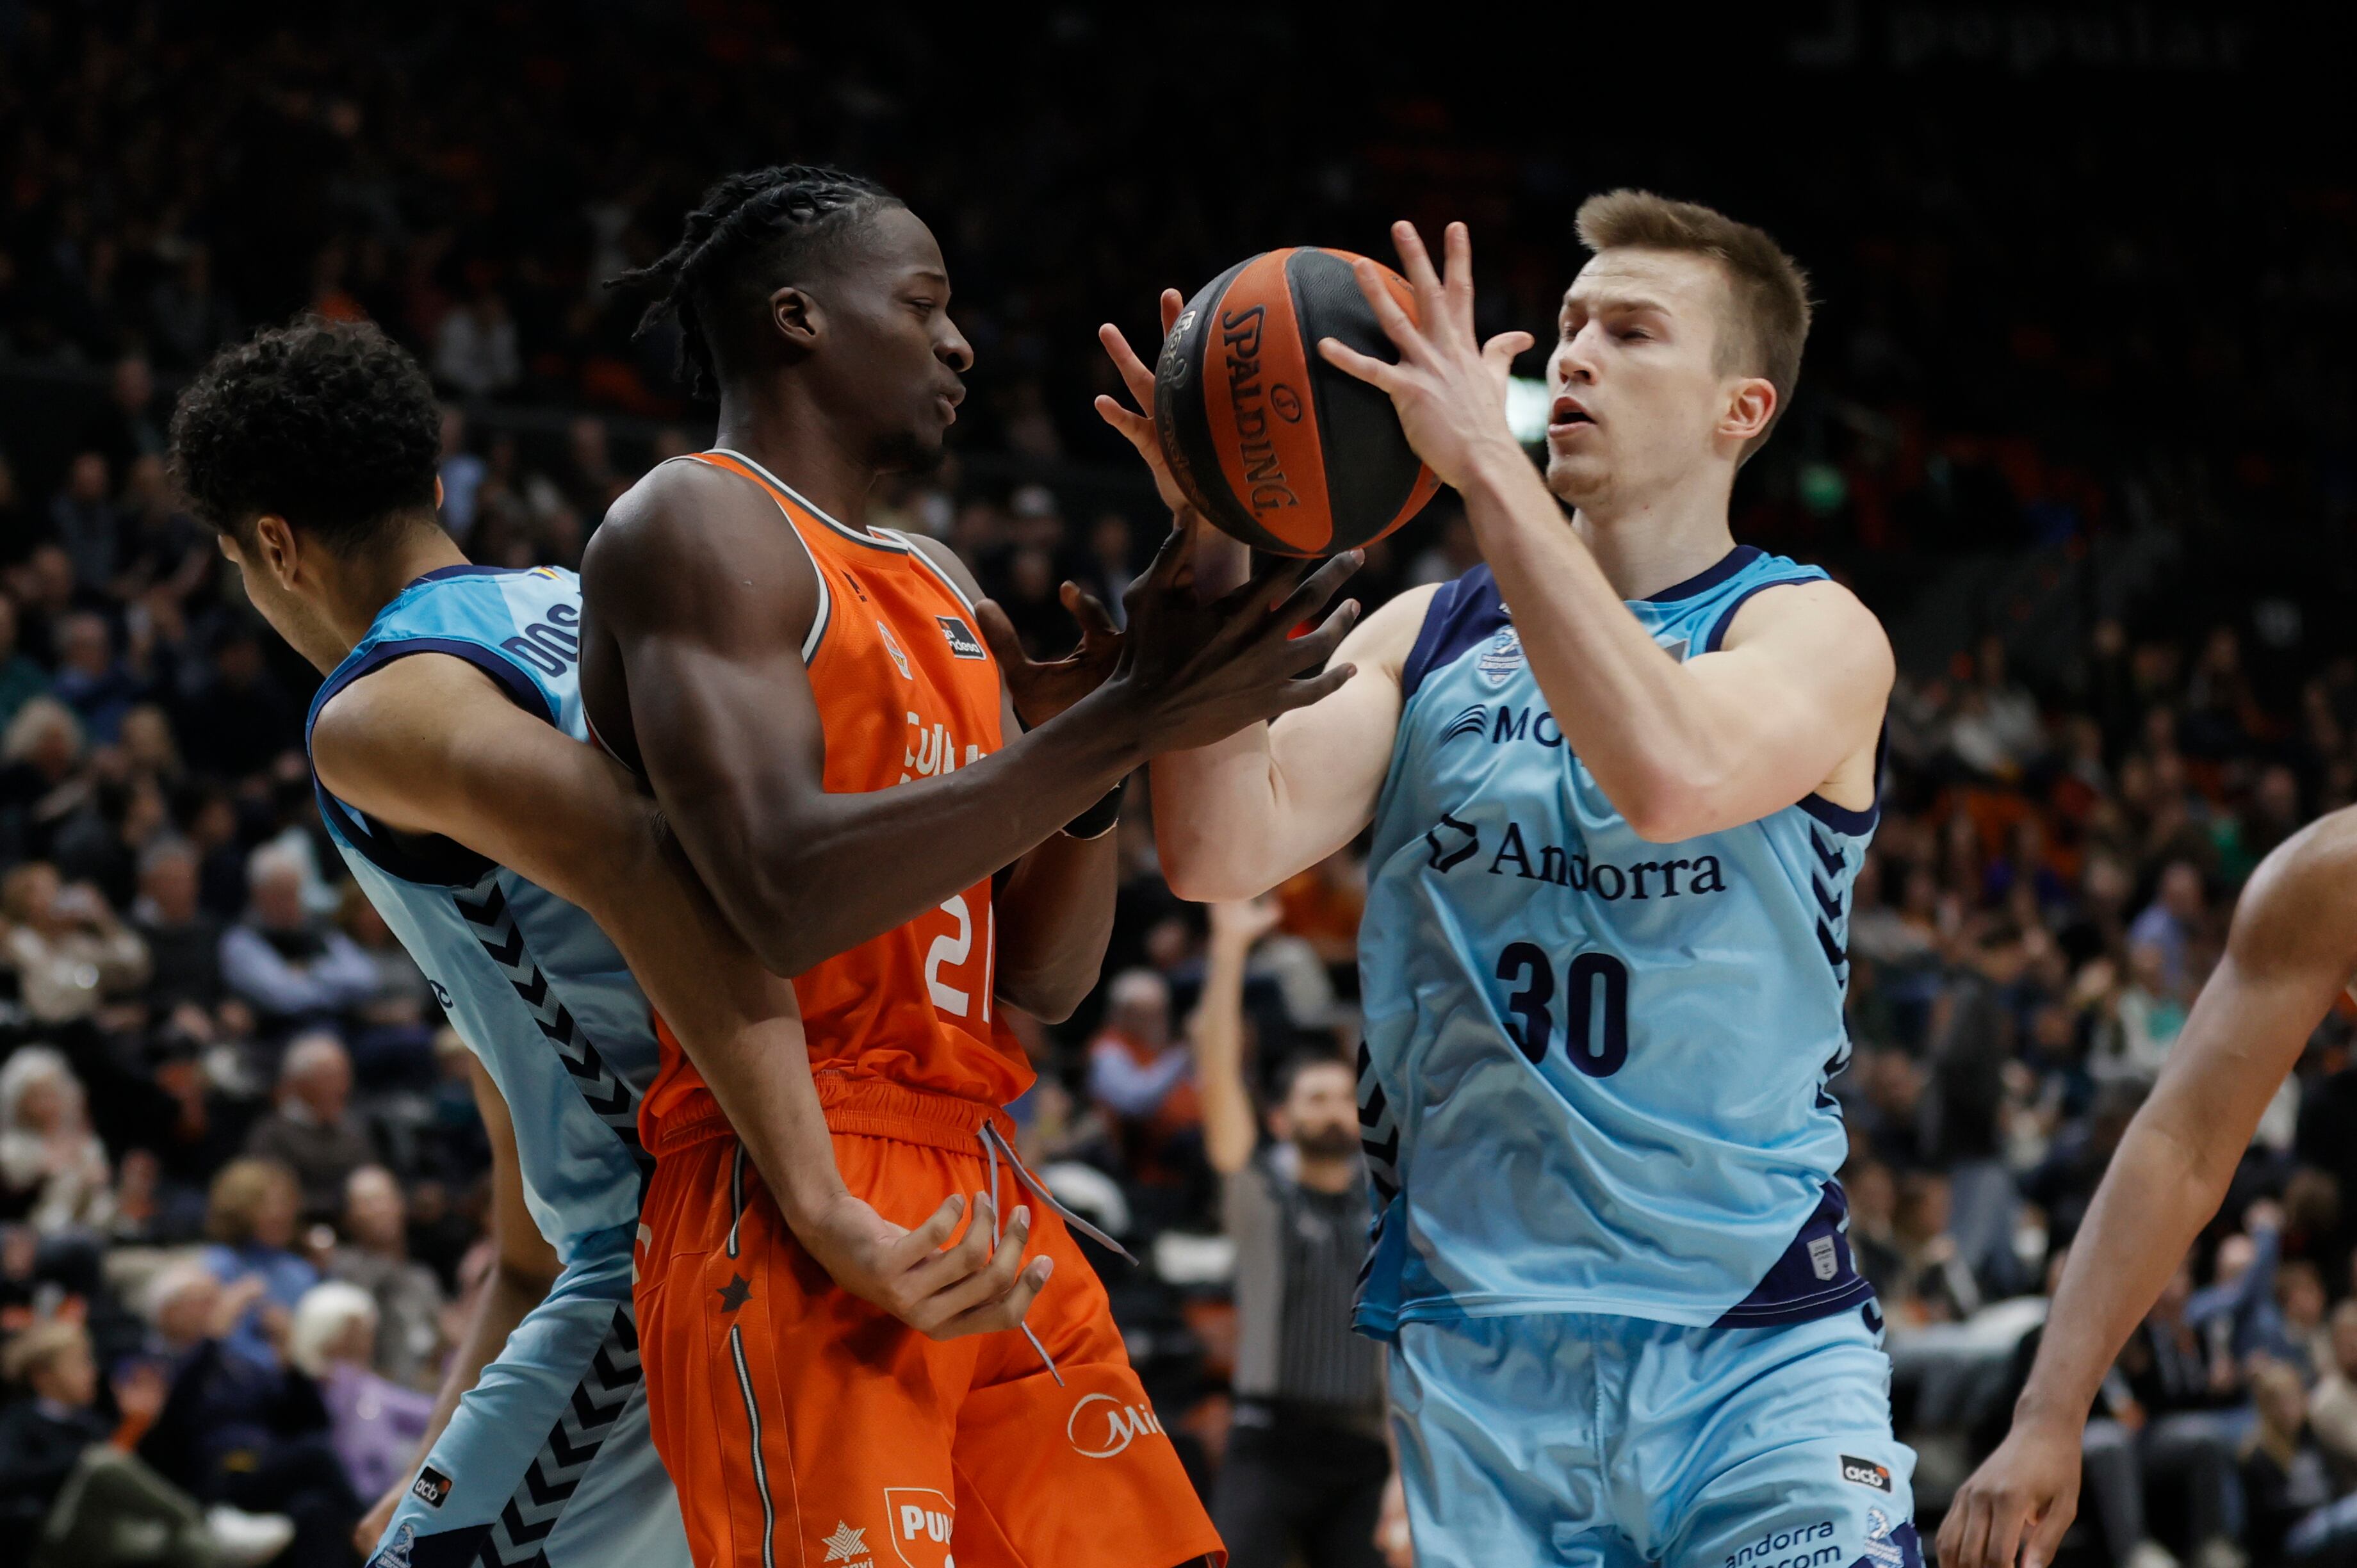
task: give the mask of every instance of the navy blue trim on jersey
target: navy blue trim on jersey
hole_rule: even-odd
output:
[[[530,568],[503,567],[472,563],[463,563],[426,572],[412,580],[404,591],[421,584],[469,576],[487,575],[506,575],[533,570]]]
[[[314,790],[323,813],[368,860],[396,879],[425,886],[470,887],[493,867],[493,862],[444,836],[399,833],[350,809],[327,790],[313,769]],[[307,760],[317,717],[333,697],[368,673],[411,654],[439,653],[460,659],[491,677],[516,704],[554,725],[555,716],[540,687],[509,660],[479,643],[456,639],[424,637],[386,641],[338,667],[315,697],[306,720],[305,743]],[[444,575],[505,569],[453,567],[417,579],[422,582]]]
[[[1828,1180],[1818,1207],[1749,1295],[1722,1315],[1713,1326],[1757,1326],[1809,1321],[1857,1308],[1874,1299],[1873,1285],[1857,1271],[1846,1231],[1847,1218],[1846,1197],[1837,1182]]]
[[[1443,668],[1466,650],[1491,638],[1509,620],[1490,567],[1484,563],[1440,587],[1430,605],[1402,674],[1403,702],[1414,696],[1423,679],[1435,669]]]
[[[1879,786],[1889,746],[1889,726],[1887,716],[1878,736],[1873,767],[1875,797],[1867,809],[1861,811],[1842,807],[1813,791],[1797,803],[1800,808],[1824,825],[1851,837],[1863,837],[1873,831],[1878,821]]]
[[[1702,652],[1712,653],[1719,651],[1735,616],[1751,597],[1765,590],[1779,586],[1824,581],[1824,577],[1812,575],[1777,578],[1756,584],[1745,589],[1721,611],[1706,638]]]
[[[1736,545],[1717,562],[1699,574],[1644,598],[1643,602],[1665,604],[1696,596],[1732,577],[1748,567],[1764,553],[1759,547],[1749,545]]]

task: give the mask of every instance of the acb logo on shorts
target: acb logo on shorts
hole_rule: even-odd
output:
[[[1877,1488],[1888,1494],[1893,1491],[1892,1478],[1887,1467],[1876,1462],[1842,1454],[1838,1458],[1842,1478],[1846,1481]]]
[[[411,1488],[412,1495],[431,1507],[440,1509],[449,1494],[452,1483],[449,1477],[429,1466],[421,1468]]]
[[[1111,1458],[1122,1453],[1140,1435],[1165,1432],[1149,1404],[1125,1405],[1113,1396],[1102,1392],[1085,1395],[1076,1403],[1068,1420],[1068,1437],[1076,1452],[1087,1458]]]

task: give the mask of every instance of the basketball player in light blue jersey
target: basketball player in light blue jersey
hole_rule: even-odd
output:
[[[1444,280],[1409,225],[1394,231],[1419,309],[1412,323],[1363,264],[1361,282],[1400,354],[1394,365],[1321,344],[1328,360],[1390,393],[1415,450],[1462,497],[1484,564],[1452,583],[1406,593],[1370,616],[1334,656],[1354,672],[1332,697],[1213,746],[1157,759],[1152,781],[1162,865],[1182,897],[1224,900],[1258,894],[1373,828],[1361,955],[1366,1022],[1360,1103],[1378,1217],[1356,1316],[1362,1330],[1389,1340],[1394,1437],[1418,1561],[1427,1564],[1664,1564],[1666,1568],[1916,1568],[1909,1452],[1893,1438],[1878,1312],[1851,1259],[1836,1170],[1846,1141],[1827,1082],[1848,1055],[1843,1017],[1850,887],[1876,819],[1877,752],[1894,662],[1875,617],[1821,571],[1734,543],[1727,511],[1734,477],[1790,402],[1810,315],[1803,275],[1765,234],[1705,209],[1624,190],[1586,203],[1578,231],[1595,254],[1563,297],[1544,481],[1508,429],[1505,371],[1529,335],[1475,338],[1468,236],[1451,225]],[[1241,549],[1187,517],[1199,534],[1199,591],[1216,591],[1242,569]],[[1148,421],[1107,398],[1099,408],[1144,454],[1179,510]],[[1152,376],[1109,328],[1105,343],[1143,406]]]
[[[587,743],[577,678],[578,580],[570,572],[470,565],[436,521],[438,406],[414,361],[371,327],[305,322],[223,352],[191,383],[172,421],[173,466],[199,517],[216,529],[256,608],[325,674],[307,730],[323,816],[350,871],[419,965],[479,1063],[478,1093],[493,1142],[496,1266],[455,1356],[416,1470],[360,1528],[376,1568],[531,1565],[684,1568],[690,1559],[676,1498],[649,1435],[630,1291],[645,1157],[637,1139],[638,1100],[657,1069],[651,997],[753,1148],[760,1174],[813,1219],[795,1234],[841,1284],[938,1337],[1017,1326],[1045,1274],[1024,1265],[1020,1212],[1001,1240],[985,1198],[953,1247],[957,1198],[913,1231],[888,1224],[842,1186],[814,1092],[790,983],[763,972],[667,845],[653,811],[619,768]]]

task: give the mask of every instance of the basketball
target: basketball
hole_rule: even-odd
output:
[[[1156,373],[1154,416],[1172,473],[1195,507],[1224,532],[1263,552],[1302,557],[1329,554],[1380,540],[1414,516],[1433,498],[1439,481],[1410,447],[1387,394],[1329,364],[1316,349],[1325,337],[1386,361],[1397,357],[1353,274],[1350,252],[1296,246],[1263,252],[1229,268],[1197,294],[1178,316],[1162,348]],[[1407,281],[1385,268],[1385,283],[1412,320],[1417,310]]]

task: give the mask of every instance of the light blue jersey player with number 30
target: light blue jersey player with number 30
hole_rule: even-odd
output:
[[[1846,1141],[1827,1082],[1848,1055],[1843,1018],[1850,888],[1875,821],[1879,736],[1894,666],[1880,625],[1823,572],[1733,543],[1727,517],[1733,478],[1791,398],[1809,317],[1804,277],[1766,234],[1702,208],[1624,190],[1584,204],[1578,231],[1594,252],[1562,303],[1544,484],[1506,426],[1502,379],[1527,335],[1475,340],[1468,237],[1452,225],[1444,282],[1411,227],[1394,230],[1422,326],[1361,280],[1401,358],[1388,365],[1329,343],[1328,360],[1388,392],[1417,451],[1461,496],[1485,563],[1452,583],[1401,596],[1361,625],[1336,655],[1356,671],[1332,697],[1225,743],[1153,764],[1162,864],[1182,896],[1222,899],[1254,896],[1374,826],[1371,881],[1361,939],[1366,1033],[1359,1095],[1378,1218],[1356,1315],[1361,1329],[1390,1341],[1393,1423],[1417,1562],[1732,1568],[1920,1568],[1907,1450],[1893,1438],[1878,1311],[1851,1261],[1836,1170]],[[1207,533],[1197,555],[1203,587],[1222,587],[1238,565]],[[1158,465],[1149,428],[1116,407],[1106,413]]]

